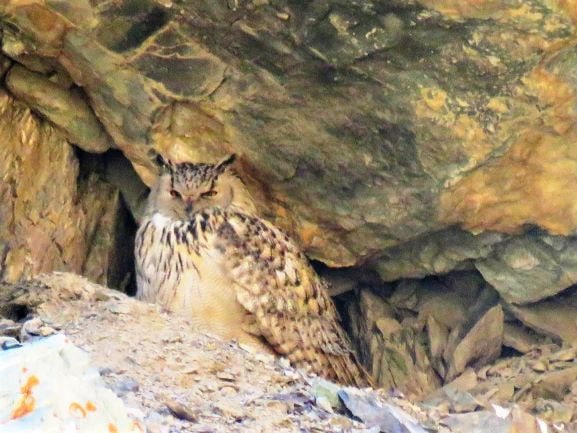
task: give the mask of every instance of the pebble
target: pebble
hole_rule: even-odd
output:
[[[278,361],[277,360],[279,366],[285,369],[287,369],[291,368],[290,362],[287,358],[281,357],[283,358],[279,358]]]
[[[239,404],[235,402],[224,400],[226,401],[221,401],[215,404],[215,408],[224,416],[229,417],[236,419],[241,419],[245,417],[245,409]]]
[[[144,419],[146,427],[148,433],[169,433],[170,429],[166,422],[165,417],[157,412],[152,412]]]
[[[0,319],[0,335],[13,337],[17,337],[19,334],[22,325],[18,323],[8,319]]]
[[[98,371],[101,376],[106,376],[110,375],[114,373],[114,371],[112,368],[108,367],[100,367],[102,368],[98,368]]]
[[[10,337],[0,336],[0,350],[9,350],[15,348],[22,346],[21,345],[19,341],[12,337]]]
[[[110,305],[108,308],[109,311],[116,314],[127,314],[131,313],[132,309],[131,307],[132,306],[127,303],[121,303],[117,302]]]
[[[218,372],[216,375],[216,377],[224,381],[228,381],[232,382],[236,381],[236,377],[231,374],[227,372]]]
[[[128,377],[121,380],[117,382],[113,385],[113,389],[119,394],[125,394],[129,392],[135,392],[139,390],[139,383],[132,378]]]
[[[180,403],[171,399],[166,399],[164,403],[168,409],[171,414],[178,419],[187,421],[192,422],[197,422],[198,415],[187,406]]]
[[[24,322],[21,328],[20,333],[20,340],[23,342],[34,336],[40,335],[41,329],[44,325],[44,323],[39,317],[35,317]]]
[[[330,402],[328,398],[324,396],[322,396],[316,398],[316,404],[324,410],[328,412],[333,413],[333,409]]]
[[[225,386],[220,389],[222,395],[227,396],[232,396],[237,394],[238,392],[239,391],[235,388],[231,386]]]

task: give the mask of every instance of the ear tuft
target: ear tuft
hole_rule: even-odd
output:
[[[161,171],[167,171],[172,170],[174,164],[171,160],[164,158],[161,154],[157,154],[155,159],[158,166],[160,167]]]
[[[224,158],[216,164],[215,163],[215,168],[219,173],[223,173],[226,169],[228,167],[234,163],[236,159],[236,154],[233,153]]]

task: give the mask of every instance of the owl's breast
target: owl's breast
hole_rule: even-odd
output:
[[[159,214],[154,214],[153,216],[144,220],[137,232],[135,243],[135,260],[137,284],[137,298],[147,302],[156,302],[170,309],[177,302],[177,298],[181,298],[182,288],[194,284],[194,268],[191,264],[193,254],[187,246],[187,239],[182,233],[182,223],[170,219]]]
[[[237,327],[247,313],[238,302],[228,273],[223,271],[222,254],[214,245],[215,234],[210,231],[210,224],[198,224],[194,230],[185,222],[172,220],[161,215],[156,214],[143,222],[137,233],[135,244],[135,255],[137,282],[137,298],[147,302],[157,303],[169,310],[184,315],[197,324],[214,328]],[[206,227],[201,232],[200,227]]]

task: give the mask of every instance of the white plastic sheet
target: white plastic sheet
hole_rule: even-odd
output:
[[[59,334],[28,343],[23,346],[0,352],[0,433],[143,433],[144,429],[139,421],[130,417],[124,404],[112,391],[107,388],[96,370],[91,367],[88,354],[72,344],[65,335]]]

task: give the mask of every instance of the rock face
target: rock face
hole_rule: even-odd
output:
[[[14,66],[6,76],[6,85],[13,94],[23,100],[66,132],[67,140],[88,152],[100,153],[110,149],[111,141],[89,107],[79,94],[70,92],[51,81],[43,75],[32,72],[21,66]]]
[[[381,383],[404,386],[418,396],[467,369],[497,357],[503,345],[525,352],[543,338],[573,343],[574,330],[559,324],[576,309],[551,299],[577,282],[577,2],[560,0],[393,0],[389,1],[295,0],[90,0],[5,0],[0,3],[1,54],[0,121],[0,276],[10,280],[53,269],[77,271],[101,282],[124,278],[115,263],[130,255],[131,243],[122,237],[119,191],[136,221],[141,213],[145,189],[157,175],[154,157],[158,153],[177,161],[212,161],[231,151],[239,155],[238,169],[253,192],[261,212],[291,234],[311,258],[353,273],[374,272],[385,282],[464,272],[483,284],[467,284],[413,305],[403,298],[413,281],[396,283],[393,299],[360,294],[348,308],[353,336]],[[90,153],[104,153],[105,173],[116,188],[89,171],[79,173],[77,156],[70,144]],[[472,301],[490,292],[492,301],[479,310]],[[350,290],[355,284],[346,279],[334,293]],[[382,353],[397,353],[398,366]],[[27,109],[6,92],[29,104]]]
[[[241,155],[242,167],[260,201],[263,212],[293,233],[312,257],[335,267],[370,263],[387,280],[474,266],[488,274],[494,246],[507,235],[521,237],[527,225],[537,226],[556,236],[572,236],[577,226],[577,208],[573,186],[577,179],[576,126],[575,27],[577,8],[572,2],[427,1],[397,0],[391,2],[323,0],[309,2],[277,1],[65,1],[7,1],[0,6],[4,31],[3,49],[9,56],[57,84],[67,81],[81,87],[89,104],[107,132],[96,147],[117,146],[130,159],[145,182],[150,183],[155,171],[150,153],[153,149],[178,160],[207,160],[233,150]],[[412,266],[396,267],[408,242],[445,259],[433,264],[427,254]],[[509,298],[516,302],[532,301],[550,286],[551,280],[535,281],[527,296],[515,294]],[[52,121],[48,100],[32,103]],[[452,234],[438,254],[433,250],[446,233]],[[516,288],[504,282],[496,288],[507,294]],[[451,225],[459,225],[475,235],[462,234]],[[62,105],[77,103],[61,95]],[[462,236],[469,246],[459,249]],[[562,284],[577,280],[574,274]]]
[[[114,228],[119,205],[119,194],[117,190],[94,175],[79,176],[79,164],[73,148],[58,130],[34,116],[24,104],[16,101],[4,91],[0,90],[0,172],[2,176],[0,187],[0,278],[10,281],[55,269],[67,269],[82,273],[97,281],[107,282],[115,237]]]

